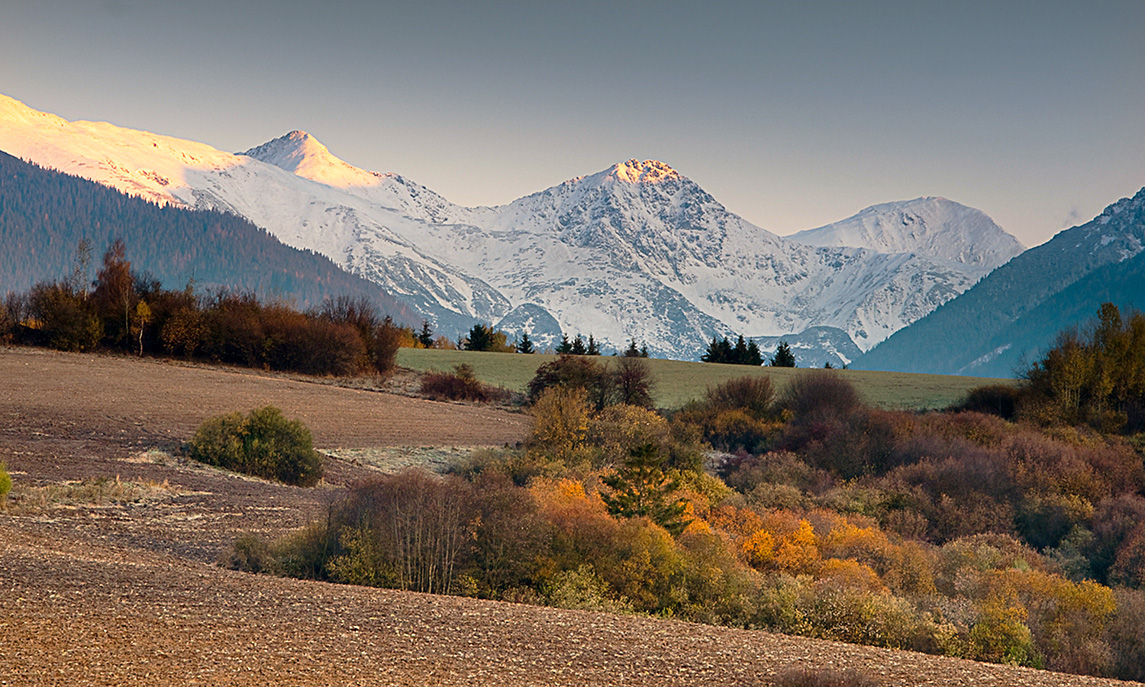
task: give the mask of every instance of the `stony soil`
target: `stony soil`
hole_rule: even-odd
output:
[[[794,666],[861,669],[887,685],[1099,685],[1108,681],[727,628],[290,580],[226,571],[213,563],[224,546],[240,532],[283,533],[317,516],[343,485],[376,469],[459,455],[465,447],[513,443],[526,427],[520,414],[421,400],[294,379],[157,362],[0,348],[0,455],[16,481],[13,497],[0,511],[0,685],[662,685],[769,685],[774,674]],[[331,449],[326,482],[316,490],[285,487],[196,465],[173,455],[173,448],[210,414],[272,403],[311,426],[318,446]],[[145,485],[146,497],[130,503],[68,503],[35,498],[47,484],[115,477]]]

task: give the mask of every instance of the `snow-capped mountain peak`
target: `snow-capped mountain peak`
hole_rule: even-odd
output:
[[[339,188],[376,185],[385,175],[361,169],[349,164],[330,153],[327,147],[305,131],[295,130],[283,136],[239,154],[257,159],[312,181]]]
[[[667,180],[680,180],[682,175],[665,163],[655,160],[646,160],[642,162],[636,159],[631,159],[615,165],[608,171],[608,176],[617,180],[631,183],[650,184],[660,183]]]
[[[1024,248],[1018,240],[1003,230],[985,213],[941,197],[929,196],[871,206],[844,220],[788,236],[792,240],[809,245],[829,247],[860,247],[887,253],[912,253],[948,263],[958,264],[981,276],[1023,252]]]
[[[50,125],[60,126],[66,124],[66,120],[52,114],[38,111],[31,108],[20,101],[0,93],[0,120],[4,120],[12,123]]]

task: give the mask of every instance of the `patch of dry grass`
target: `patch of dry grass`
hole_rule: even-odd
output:
[[[165,499],[180,495],[181,491],[166,480],[161,482],[149,481],[138,482],[121,480],[119,476],[65,482],[35,487],[17,488],[12,493],[12,505],[19,509],[47,509],[57,507],[92,506],[99,507],[117,507],[135,503]]]

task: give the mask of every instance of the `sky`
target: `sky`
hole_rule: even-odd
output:
[[[374,171],[400,173],[463,205],[497,205],[631,158],[662,160],[698,183],[731,211],[772,232],[786,234],[843,219],[872,204],[936,194],[982,210],[1028,246],[1037,245],[1145,185],[1145,1],[892,0],[652,2],[366,1],[213,0],[0,0],[0,93],[70,120],[98,120],[242,151],[296,129],[308,131],[346,162]]]

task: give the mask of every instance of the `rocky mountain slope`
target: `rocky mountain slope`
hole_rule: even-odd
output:
[[[878,248],[810,246],[773,235],[733,214],[693,182],[661,162],[630,160],[495,208],[464,208],[403,177],[360,170],[338,159],[307,133],[296,131],[235,156],[195,143],[101,123],[69,122],[0,96],[0,149],[35,162],[86,177],[154,201],[237,213],[292,247],[313,250],[380,286],[433,318],[441,332],[458,333],[475,321],[499,323],[515,335],[528,323],[541,322],[546,331],[529,334],[543,346],[562,332],[592,332],[607,349],[622,349],[631,338],[645,343],[655,355],[696,358],[713,334],[779,336],[825,325],[843,332],[863,351],[967,289],[1002,253],[976,253],[949,246],[940,249],[942,231],[926,219],[927,239],[904,240]],[[927,250],[900,251],[926,244]]]

